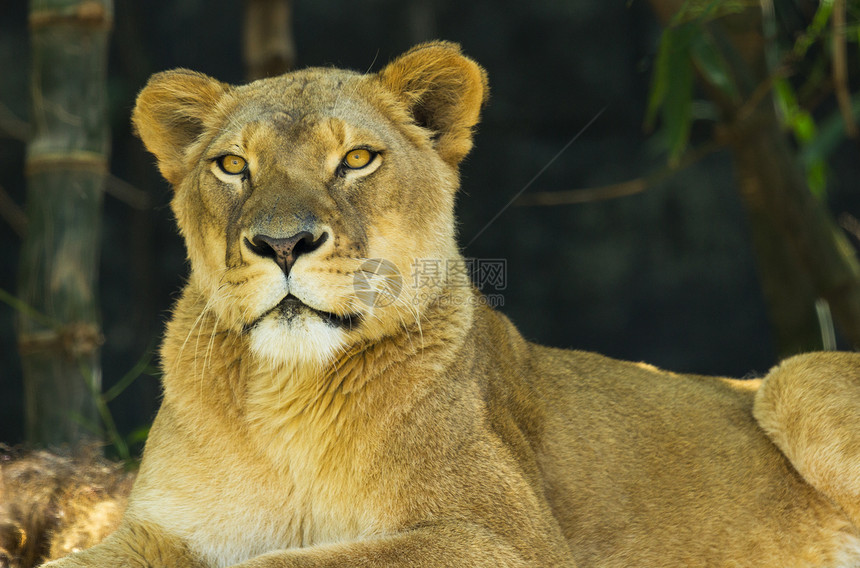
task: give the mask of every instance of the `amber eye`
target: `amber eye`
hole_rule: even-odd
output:
[[[375,155],[374,153],[367,149],[362,148],[352,149],[349,153],[347,153],[343,160],[343,164],[350,169],[360,169],[366,167],[373,159]]]
[[[227,155],[217,159],[217,163],[222,171],[231,175],[237,175],[243,173],[247,168],[247,161],[243,158],[237,155]]]

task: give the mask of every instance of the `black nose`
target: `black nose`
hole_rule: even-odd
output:
[[[273,259],[287,276],[299,256],[316,250],[327,240],[328,234],[323,232],[320,237],[314,240],[313,234],[307,231],[303,231],[287,238],[278,238],[265,235],[256,235],[249,240],[245,238],[245,243],[251,251],[260,256]]]

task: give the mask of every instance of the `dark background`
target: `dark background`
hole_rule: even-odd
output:
[[[488,70],[492,94],[471,154],[464,163],[459,204],[460,238],[466,256],[508,261],[503,308],[528,339],[557,346],[598,351],[616,357],[650,362],[673,370],[739,376],[766,372],[776,359],[745,222],[727,153],[718,153],[641,194],[613,200],[547,208],[504,206],[526,186],[526,192],[588,188],[638,178],[665,165],[665,157],[642,125],[660,30],[646,3],[598,0],[476,1],[431,0],[347,2],[298,0],[293,9],[298,66],[329,65],[374,71],[418,41],[435,38],[456,41]],[[156,344],[186,270],[184,252],[168,207],[171,191],[128,127],[134,97],[152,72],[179,66],[195,69],[230,83],[244,81],[241,52],[242,3],[235,0],[116,0],[109,78],[113,143],[111,165],[112,174],[149,194],[151,206],[138,210],[109,195],[105,197],[100,293],[105,344],[102,353],[105,387],[113,384]],[[0,102],[18,117],[27,118],[29,60],[25,1],[5,0],[0,25]],[[23,438],[22,379],[15,346],[13,309],[0,303],[0,442],[19,443]],[[145,375],[111,405],[122,432],[149,422],[157,407],[158,378]],[[860,200],[854,186],[856,149],[848,149],[832,163],[827,195],[834,213],[860,214]],[[20,204],[24,203],[23,143],[0,131],[0,184]],[[8,226],[0,224],[0,288],[15,293],[19,239]],[[603,109],[603,113],[556,160],[555,156]],[[705,126],[694,127],[694,143],[711,135]]]

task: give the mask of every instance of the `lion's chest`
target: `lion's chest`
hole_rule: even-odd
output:
[[[359,537],[362,530],[353,513],[345,505],[349,502],[333,503],[323,482],[306,487],[283,479],[266,479],[251,475],[223,480],[209,499],[200,504],[200,510],[194,521],[184,528],[190,547],[211,566],[228,566],[268,551],[349,540]]]
[[[325,438],[335,433],[300,422],[278,424],[273,428],[254,432],[252,437],[211,436],[208,444],[181,439],[181,449],[172,447],[168,456],[157,451],[160,465],[148,472],[145,487],[134,501],[135,513],[182,538],[209,567],[228,566],[269,551],[351,540],[377,532],[385,523],[365,474],[357,464],[364,459],[347,446],[329,443]]]

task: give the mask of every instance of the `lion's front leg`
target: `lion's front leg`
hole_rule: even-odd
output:
[[[546,567],[571,568],[575,566],[567,550],[538,542],[530,550],[518,550],[502,536],[482,527],[465,523],[449,523],[442,525],[420,527],[395,534],[342,543],[270,552],[236,565],[232,568],[362,568],[424,568],[457,567],[469,568]]]
[[[93,547],[44,564],[42,568],[203,568],[203,564],[192,557],[187,548],[179,539],[169,536],[156,527],[152,526],[127,522],[101,543]]]

